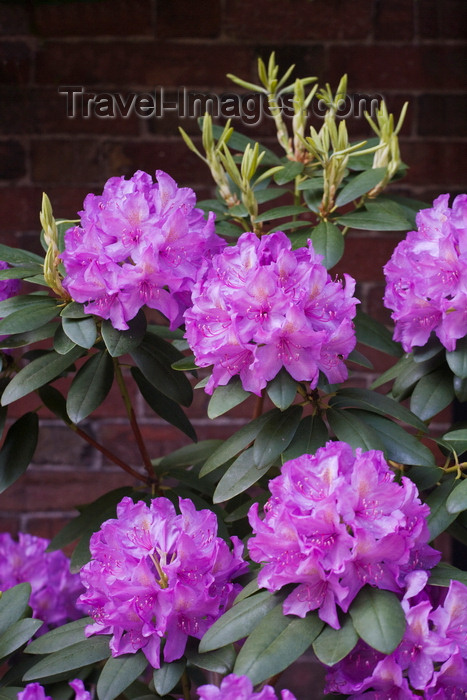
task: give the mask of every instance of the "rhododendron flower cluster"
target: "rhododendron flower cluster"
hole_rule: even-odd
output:
[[[0,301],[2,301],[18,294],[20,287],[20,280],[16,279],[7,279],[3,280],[0,280]],[[7,262],[0,260],[0,270],[4,270],[10,268]]]
[[[196,196],[191,188],[179,188],[173,179],[162,171],[156,171],[157,183],[146,172],[138,171],[128,181],[123,177],[113,177],[106,182],[102,195],[87,194],[81,215],[81,225],[68,230],[65,235],[65,250],[61,255],[66,271],[63,286],[74,300],[85,304],[86,311],[110,320],[116,329],[128,329],[128,323],[144,305],[160,311],[170,320],[172,328],[179,325],[184,311],[190,302],[190,292],[202,259],[213,251],[219,251],[226,243],[214,233],[214,214],[205,220],[202,210],[195,208]]]
[[[457,581],[452,581],[448,590],[428,586],[417,594],[409,590],[401,603],[406,615],[407,627],[402,641],[392,654],[387,656],[371,648],[361,640],[351,653],[328,672],[326,692],[350,693],[353,700],[377,700],[419,698],[421,690],[427,700],[465,700],[467,696],[467,586]]]
[[[321,619],[338,629],[337,605],[345,612],[361,588],[366,584],[396,592],[404,591],[406,577],[410,572],[429,569],[439,561],[440,554],[427,545],[429,536],[426,520],[430,508],[419,500],[416,485],[404,476],[398,484],[381,451],[353,450],[347,443],[329,441],[326,446],[318,449],[314,456],[306,455],[284,463],[281,475],[268,482],[272,496],[264,506],[265,515],[263,520],[258,516],[258,504],[254,504],[249,511],[249,519],[254,535],[248,542],[251,558],[264,564],[257,578],[260,586],[274,592],[290,582],[299,584],[284,602],[284,614],[293,614],[304,617],[308,611],[317,609]]]
[[[19,533],[17,542],[7,533],[1,533],[0,538],[0,591],[9,589],[20,583],[27,582],[31,584],[32,591],[29,603],[35,618],[43,620],[45,624],[40,629],[41,633],[47,631],[47,627],[55,627],[83,616],[76,604],[77,598],[83,590],[78,574],[71,574],[69,567],[69,559],[60,551],[46,552],[50,540],[27,534]]]
[[[385,306],[393,311],[392,317],[395,322],[394,339],[400,341],[406,351],[411,351],[414,346],[424,346],[433,331],[448,351],[455,350],[457,340],[467,335],[467,289],[466,284],[467,262],[467,195],[460,195],[454,199],[452,208],[449,207],[449,194],[438,196],[431,208],[421,210],[416,216],[417,230],[408,233],[405,239],[398,244],[390,260],[384,268],[387,284],[384,300]]]
[[[113,634],[110,645],[113,656],[142,650],[153,668],[160,668],[161,640],[165,640],[163,655],[168,663],[183,656],[188,636],[200,638],[218,617],[230,606],[241,587],[230,581],[248,568],[242,558],[243,544],[233,536],[233,553],[224,540],[217,536],[217,519],[214,513],[208,510],[197,511],[190,499],[180,499],[180,514],[177,514],[171,501],[163,497],[152,500],[149,506],[142,501],[135,503],[127,496],[117,506],[117,518],[104,522],[99,531],[92,536],[90,544],[92,559],[80,572],[86,591],[79,599],[87,606],[95,622],[86,628],[86,636],[96,633]]]
[[[276,232],[259,238],[253,233],[242,233],[236,245],[228,247],[204,263],[193,290],[192,305],[185,313],[186,337],[200,367],[213,366],[212,374],[206,386],[206,392],[211,394],[216,386],[227,384],[233,375],[239,375],[245,390],[258,394],[283,366],[295,380],[310,381],[313,389],[317,383],[320,370],[331,383],[343,381],[348,375],[344,361],[355,346],[354,317],[357,300],[353,295],[355,283],[351,276],[345,275],[345,287],[341,282],[332,280],[310,241],[307,248],[293,249],[285,233]]]
[[[234,674],[230,674],[223,679],[219,688],[211,684],[198,687],[197,692],[200,700],[279,700],[273,687],[269,685],[265,685],[259,692],[254,692],[251,680],[246,676],[238,676]],[[288,690],[282,690],[280,696],[281,700],[296,700],[295,696]]]
[[[38,683],[29,683],[22,691],[18,692],[17,697],[18,700],[52,700],[51,696],[46,695],[44,687]],[[75,692],[74,700],[90,700],[91,696],[89,692],[85,690],[83,682],[79,679],[75,679],[68,684]]]

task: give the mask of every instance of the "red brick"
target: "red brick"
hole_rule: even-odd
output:
[[[467,142],[454,140],[450,141],[437,141],[433,139],[420,141],[401,139],[401,148],[404,155],[404,161],[408,164],[409,168],[405,182],[411,185],[424,185],[431,191],[436,184],[438,195],[453,188],[457,191],[464,189],[467,185],[467,175],[465,167],[467,156]]]
[[[97,463],[99,459],[99,454],[85,441],[69,428],[65,426],[51,425],[45,421],[41,421],[38,444],[34,453],[33,462],[36,465],[47,466],[79,465],[80,469],[88,469]],[[79,425],[84,429],[92,434],[92,427],[88,424]]]
[[[384,280],[382,268],[389,259],[399,239],[399,235],[381,232],[373,236],[366,235],[362,232],[351,231],[346,237],[346,244],[344,256],[332,271],[341,274],[345,272],[355,277],[360,282],[372,282]]]
[[[29,30],[29,20],[28,9],[23,5],[14,5],[3,3],[0,6],[0,34],[9,37],[27,34]]]
[[[32,62],[31,50],[26,43],[17,41],[0,42],[0,84],[24,84],[29,81]]]
[[[159,0],[156,5],[156,37],[162,39],[185,38],[214,38],[219,35],[221,24],[221,0],[205,0],[201,3],[194,3],[190,0],[179,0],[169,3],[164,0]]]
[[[375,14],[374,23],[374,35],[377,40],[411,40],[414,34],[415,3],[407,0],[381,0],[373,5]]]
[[[125,0],[73,1],[69,0],[65,3],[56,4],[40,3],[34,5],[34,17],[35,29],[39,36],[46,37],[78,37],[83,36],[87,38],[94,36],[127,36],[139,35],[150,36],[154,34],[153,9],[153,3],[149,0],[132,0],[131,4]]]
[[[388,88],[401,90],[414,89],[463,89],[466,84],[466,76],[464,66],[467,59],[467,47],[461,46],[441,45],[427,46],[379,44],[375,45],[347,46],[332,46],[329,51],[329,62],[326,80],[336,82],[341,75],[343,65],[357,91],[370,89],[378,91]]]
[[[467,110],[467,95],[463,94],[425,94],[418,98],[419,121],[418,132],[421,136],[428,136],[435,137],[441,135],[451,137],[467,137],[467,125],[465,117]]]
[[[21,529],[22,532],[26,532],[35,536],[45,538],[50,540],[78,513],[74,512],[69,518],[65,518],[61,515],[49,514],[46,516],[35,515],[31,516],[27,516],[23,518],[24,524]],[[63,550],[69,557],[75,546],[71,545]]]
[[[252,50],[230,44],[187,44],[182,46],[178,44],[167,44],[127,39],[117,42],[92,42],[87,41],[72,43],[49,41],[37,52],[37,79],[39,83],[54,85],[81,85],[90,90],[97,85],[116,86],[120,89],[122,85],[146,87],[150,90],[159,85],[176,87],[186,85],[226,85],[225,74],[234,68],[238,73],[243,75],[248,72],[252,55]]]
[[[277,690],[287,689],[294,694],[297,700],[324,700],[330,696],[324,694],[324,681],[326,668],[316,660],[309,651],[304,656],[299,659],[290,667],[283,672],[276,686]],[[281,693],[277,692],[278,696]]]
[[[23,177],[26,173],[25,151],[21,143],[18,141],[10,139],[6,141],[0,141],[0,179],[9,180],[14,180]]]
[[[425,0],[416,4],[419,16],[419,30],[420,36],[424,39],[434,39],[439,38],[460,39],[465,40],[467,33],[467,6],[464,0],[446,0],[442,3],[437,2],[437,0]]]
[[[101,155],[99,142],[87,139],[79,139],[73,140],[57,139],[37,140],[33,139],[31,143],[31,175],[34,183],[51,183],[88,184],[103,182]]]
[[[252,3],[247,0],[232,0],[226,7],[225,29],[228,36],[244,41],[258,41],[258,37],[266,38],[268,43],[284,44],[289,41],[301,41],[339,39],[365,39],[371,31],[371,25],[373,4],[372,0],[357,0],[351,3],[340,2],[339,0],[315,0],[311,2],[296,2],[292,0],[284,0],[272,2],[268,0],[258,0]]]
[[[14,536],[16,536],[20,529],[19,524],[19,518],[15,517],[4,517],[0,514],[0,533],[8,533]]]

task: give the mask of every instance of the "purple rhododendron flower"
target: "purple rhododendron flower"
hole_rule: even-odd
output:
[[[77,604],[77,598],[83,590],[79,575],[70,573],[69,560],[61,551],[46,552],[50,540],[27,534],[19,533],[17,542],[7,532],[0,535],[0,590],[6,590],[20,583],[30,582],[32,591],[29,603],[33,612],[33,617],[44,621],[44,625],[40,629],[40,633],[44,633],[49,628],[58,626],[83,616],[82,609]]]
[[[384,299],[384,305],[393,312],[391,316],[395,323],[394,339],[399,341],[408,353],[415,346],[424,346],[433,331],[449,352],[455,349],[457,339],[464,337],[467,333],[467,195],[459,195],[454,199],[452,208],[449,208],[449,194],[438,196],[431,208],[421,210],[416,216],[417,230],[409,232],[404,240],[399,243],[384,270],[387,284]]]
[[[350,654],[328,671],[326,692],[347,693],[352,700],[385,700],[390,697],[400,700],[422,696],[430,700],[466,700],[467,693],[467,586],[457,581],[451,581],[449,588],[440,594],[438,589],[428,586],[421,589],[410,586],[402,601],[407,623],[406,631],[401,642],[391,655],[386,656],[369,647],[366,643],[360,640]]]
[[[81,225],[68,230],[65,235],[65,250],[61,255],[66,271],[63,286],[74,300],[85,304],[86,311],[110,320],[116,329],[128,329],[128,323],[144,305],[162,312],[170,321],[173,329],[181,323],[183,313],[189,304],[191,289],[202,260],[213,252],[220,251],[226,243],[214,233],[214,214],[210,214],[207,222],[201,209],[195,208],[196,196],[191,188],[179,188],[173,179],[162,171],[156,171],[157,183],[146,172],[138,171],[128,181],[123,177],[113,177],[106,182],[102,195],[87,194],[81,215]]]
[[[18,294],[20,287],[21,283],[19,279],[7,279],[3,280],[0,280],[0,301],[10,298]],[[9,266],[7,262],[0,260],[0,270],[8,269]]]
[[[248,569],[242,557],[243,545],[236,537],[232,537],[233,553],[222,538],[217,536],[217,519],[214,513],[208,510],[197,511],[190,499],[180,499],[180,514],[177,514],[171,501],[163,497],[152,500],[149,506],[142,501],[135,503],[127,496],[117,506],[117,518],[104,522],[99,531],[92,536],[90,544],[92,559],[80,572],[86,591],[79,600],[87,606],[95,622],[86,628],[86,635],[99,634],[113,634],[110,646],[113,657],[142,649],[153,668],[160,668],[161,639],[165,640],[163,654],[165,661],[169,662],[182,657],[189,635],[200,639],[216,619],[230,606],[241,587],[230,581]]]
[[[31,683],[25,686],[24,690],[23,690],[17,694],[17,700],[52,700],[51,696],[46,696],[44,687],[36,682],[35,683]],[[91,700],[91,696],[89,692],[85,690],[83,682],[79,679],[76,679],[68,683],[75,692],[75,696],[74,700]]]
[[[426,519],[430,508],[420,502],[416,486],[406,477],[397,482],[381,451],[353,450],[347,443],[330,441],[313,455],[304,455],[283,464],[281,475],[269,482],[271,496],[264,507],[265,517],[260,519],[257,503],[251,507],[248,516],[254,535],[248,542],[251,559],[264,564],[257,578],[260,586],[274,592],[290,582],[299,584],[284,602],[284,613],[303,617],[311,610],[318,610],[320,618],[335,628],[339,628],[337,606],[346,612],[353,599],[365,584],[399,593],[405,589],[415,572],[429,569],[439,561],[440,554],[428,545],[429,534]]]
[[[265,685],[260,691],[254,692],[251,680],[246,676],[238,676],[234,674],[230,674],[223,679],[219,688],[212,684],[200,686],[197,691],[200,700],[279,700],[273,687],[269,685]],[[282,690],[280,696],[281,700],[296,700],[295,696],[288,690]]]
[[[340,281],[333,281],[321,262],[322,257],[314,252],[310,241],[308,247],[293,250],[290,241],[283,232],[275,232],[258,238],[254,233],[242,233],[236,245],[228,247],[203,264],[193,290],[192,305],[185,313],[186,337],[200,367],[214,366],[206,390],[210,394],[216,386],[227,384],[233,375],[239,375],[245,390],[258,394],[283,366],[295,380],[310,381],[313,389],[317,383],[320,370],[332,384],[340,382],[348,377],[344,361],[356,344],[353,320],[357,299],[353,296],[355,281],[345,274],[345,287]]]

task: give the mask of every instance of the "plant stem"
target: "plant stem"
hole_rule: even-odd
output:
[[[262,391],[261,396],[256,397],[256,400],[253,412],[252,419],[254,419],[258,417],[262,414],[263,410],[264,400],[264,391]]]
[[[183,696],[184,700],[190,700],[190,686],[188,676],[186,670],[184,670],[181,679],[182,688],[183,692]]]
[[[88,434],[80,428],[73,424],[69,424],[72,430],[78,434],[83,439],[99,451],[111,461],[122,468],[122,469],[135,478],[147,484],[151,484],[151,480],[147,477],[139,473],[102,445],[96,441]]]
[[[136,418],[129,394],[125,383],[118,358],[113,358],[116,379],[122,396],[133,433],[145,467],[151,482],[154,482],[154,473],[150,457],[147,450],[139,427]]]

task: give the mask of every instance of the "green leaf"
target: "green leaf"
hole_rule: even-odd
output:
[[[60,314],[63,318],[72,318],[76,319],[89,317],[89,313],[85,312],[83,304],[72,301],[63,308]]]
[[[465,451],[467,451],[467,428],[460,429],[449,431],[442,436],[442,439],[447,442],[458,455],[462,454]]]
[[[394,593],[386,590],[365,586],[358,594],[352,603],[349,610],[355,630],[362,639],[373,648],[385,654],[391,654],[402,640],[406,627],[406,618],[400,602]]]
[[[0,637],[0,659],[4,659],[29,641],[31,638],[43,624],[41,620],[26,618],[13,623]]]
[[[45,385],[39,388],[38,393],[42,401],[47,408],[66,423],[70,423],[71,422],[66,409],[66,399],[56,388],[50,385]]]
[[[433,453],[415,437],[409,433],[399,425],[388,419],[383,416],[368,412],[357,410],[354,413],[377,435],[378,439],[382,444],[382,448],[385,453],[387,459],[408,465],[413,465],[431,467],[435,467],[435,459]],[[349,410],[353,413],[353,409]]]
[[[267,392],[269,397],[274,404],[278,408],[283,411],[289,407],[293,402],[297,393],[297,381],[292,378],[285,368],[281,368],[275,378],[268,383],[267,388]]]
[[[449,526],[457,517],[457,513],[452,513],[447,510],[447,501],[451,492],[457,483],[453,478],[444,482],[429,494],[425,501],[430,509],[430,513],[427,519],[427,522],[430,533],[430,541],[446,530]]]
[[[92,355],[76,374],[69,389],[66,404],[67,413],[74,423],[78,423],[99,407],[108,394],[112,386],[114,375],[113,361],[106,350]]]
[[[282,185],[287,183],[294,179],[297,176],[301,174],[304,168],[304,164],[300,162],[296,161],[288,161],[282,168],[282,169],[276,172],[273,177],[274,180],[278,185]]]
[[[163,663],[159,669],[154,670],[153,677],[154,686],[157,693],[162,696],[171,691],[178,683],[185,669],[185,661],[175,661],[177,662]]]
[[[465,379],[467,378],[467,338],[458,339],[456,345],[456,349],[451,352],[446,351],[446,359],[449,366],[453,373],[458,377]]]
[[[467,402],[467,379],[462,379],[457,376],[453,376],[453,384],[455,395],[458,401],[462,403]]]
[[[186,650],[186,655],[189,662],[195,666],[215,673],[219,673],[225,675],[232,671],[236,657],[236,652],[234,646],[230,644],[220,649],[217,649],[203,654],[190,650]]]
[[[234,673],[238,675],[247,675],[255,685],[279,673],[290,665],[305,652],[315,639],[322,629],[323,623],[318,617],[316,613],[310,613],[304,618],[288,615],[284,615],[280,604],[265,616],[252,632],[241,649],[234,667]]]
[[[448,513],[455,514],[467,510],[467,479],[462,480],[457,482],[457,484],[449,495],[446,502],[446,509]]]
[[[248,143],[253,148],[255,145],[255,140],[249,138],[240,133],[235,131],[229,139],[228,143],[231,150],[240,151],[244,152]],[[260,143],[260,152],[264,150],[265,154],[262,161],[262,165],[281,165],[282,162],[278,156],[272,151]],[[225,128],[214,124],[212,128],[213,135],[216,139],[220,138],[224,129]],[[199,120],[202,125],[202,118]]]
[[[411,411],[417,415],[422,420],[428,420],[436,415],[452,402],[454,395],[454,390],[452,382],[452,375],[448,370],[441,368],[421,378],[415,387],[411,397],[410,406]]]
[[[283,454],[283,462],[287,461],[305,454],[309,454],[313,455],[319,447],[324,446],[329,439],[327,427],[321,417],[317,415],[313,416],[309,415],[302,419],[292,440],[288,447]]]
[[[318,254],[323,255],[322,263],[328,269],[332,268],[341,258],[344,252],[344,240],[340,228],[329,222],[320,222],[314,229],[310,236],[314,249]]]
[[[35,390],[57,377],[80,357],[83,352],[81,348],[76,346],[63,356],[53,351],[48,352],[44,354],[32,361],[15,375],[3,393],[2,398],[2,405],[6,405],[13,402]]]
[[[285,205],[287,206],[282,206],[271,209],[258,215],[255,219],[256,222],[266,222],[276,220],[276,219],[294,216],[296,215],[308,213],[308,209],[300,205]]]
[[[467,585],[467,571],[461,570],[447,563],[441,562],[429,571],[429,585],[448,587],[452,580],[457,580]]]
[[[246,518],[250,509],[253,504],[257,504],[261,507],[263,507],[269,498],[269,494],[265,492],[261,493],[257,493],[252,497],[245,501],[240,505],[233,510],[226,514],[224,519],[225,523],[233,523],[244,518]]]
[[[290,406],[287,410],[281,413],[278,411],[271,412],[269,419],[261,429],[256,438],[253,449],[253,459],[258,469],[272,465],[282,453],[286,450],[294,436],[298,427],[302,415],[303,409],[301,406]]]
[[[61,355],[65,355],[77,346],[76,345],[65,332],[61,324],[58,326],[56,326],[56,330],[54,335],[53,348],[55,351]]]
[[[270,412],[261,415],[245,425],[227,439],[221,443],[217,449],[209,455],[200,472],[200,478],[208,474],[237,455],[242,450],[248,446],[256,437],[264,424],[269,420]]]
[[[329,403],[332,406],[352,406],[376,413],[385,416],[387,415],[402,421],[426,433],[427,427],[423,421],[402,405],[390,397],[370,390],[355,387],[341,389],[336,392],[336,396],[331,399]]]
[[[374,369],[373,365],[370,360],[357,350],[355,349],[348,354],[347,360],[361,366],[365,367],[369,369]]]
[[[222,444],[222,440],[216,439],[211,439],[198,442],[197,444],[185,446],[163,457],[158,466],[163,470],[174,467],[187,467],[199,462],[203,462]]]
[[[0,243],[0,259],[11,264],[27,264],[31,262],[43,265],[44,261],[42,257],[32,252],[16,248],[10,247]]]
[[[43,267],[40,263],[35,265],[21,266],[5,269],[0,270],[0,280],[15,279],[23,279],[37,275],[42,274]]]
[[[361,419],[350,410],[343,410],[330,408],[327,412],[327,417],[331,428],[335,434],[338,440],[346,442],[354,448],[360,447],[366,450],[377,449],[383,451],[383,445],[377,433]]]
[[[56,300],[44,296],[39,304],[36,300],[24,308],[14,311],[4,318],[0,320],[0,334],[5,335],[29,332],[42,326],[57,316],[58,308]]]
[[[166,421],[179,429],[187,435],[193,441],[197,442],[197,435],[191,423],[179,405],[171,399],[166,396],[147,381],[142,373],[138,368],[132,367],[131,373],[144,399],[154,412]]]
[[[19,310],[28,308],[36,304],[40,307],[44,305],[44,300],[48,300],[46,303],[50,305],[57,303],[56,300],[41,292],[42,293],[36,293],[25,295],[17,295],[0,301],[0,317],[3,318]]]
[[[347,204],[367,193],[377,185],[383,179],[386,174],[386,167],[380,167],[367,170],[352,178],[339,192],[335,201],[335,204],[338,208]]]
[[[415,365],[413,354],[405,354],[391,367],[387,370],[370,385],[370,389],[374,390],[387,382],[394,380],[402,372],[407,368],[411,369],[413,365]]]
[[[421,378],[427,375],[443,364],[444,358],[442,354],[437,354],[424,361],[415,361],[415,358],[412,363],[407,363],[398,374],[392,388],[392,394],[394,398],[400,401],[407,397]]]
[[[171,364],[172,368],[178,371],[191,371],[199,369],[196,364],[194,356],[185,357]]]
[[[365,208],[339,217],[337,222],[341,225],[347,226],[354,229],[364,230],[385,231],[409,231],[412,225],[407,218],[403,209],[394,202],[387,200],[383,202],[367,202]]]
[[[358,310],[354,321],[355,325],[357,340],[363,344],[381,351],[392,356],[399,357],[402,355],[402,350],[399,344],[393,341],[391,334],[385,326],[373,319],[362,311]]]
[[[57,323],[51,322],[31,331],[18,334],[13,334],[6,337],[7,338],[0,339],[0,348],[15,348],[33,344],[49,338],[53,336],[57,328]]]
[[[218,503],[229,500],[235,496],[243,492],[258,481],[271,467],[268,463],[260,469],[255,461],[253,451],[253,446],[240,454],[234,462],[229,467],[220,480],[213,495],[213,502]]]
[[[141,343],[145,335],[147,327],[146,317],[142,308],[135,317],[128,322],[129,330],[118,330],[114,328],[109,320],[103,320],[101,327],[102,337],[109,353],[113,357],[118,357],[134,351]]]
[[[33,412],[28,412],[22,416],[9,428],[3,445],[0,451],[0,493],[2,493],[24,473],[32,460],[38,439],[39,423],[37,413]]]
[[[130,353],[136,364],[145,377],[153,386],[170,399],[185,406],[189,406],[192,402],[193,394],[190,383],[184,374],[172,369],[171,364],[174,361],[180,359],[180,354],[173,347],[174,354],[170,358],[164,354],[163,347],[169,345],[164,341],[157,339],[165,345],[155,346],[154,335],[149,344],[146,339],[141,342],[139,346]]]
[[[238,377],[233,377],[226,386],[218,386],[214,391],[209,402],[207,412],[209,418],[213,419],[225,413],[232,408],[238,405],[250,397],[250,393],[244,390],[242,386],[241,381]]]
[[[28,607],[29,600],[31,593],[31,584],[24,582],[2,592],[0,599],[0,634],[3,635],[13,624],[24,616]]]
[[[104,667],[101,672],[98,680],[96,689],[99,700],[113,700],[126,690],[146,669],[148,662],[141,650],[133,654],[126,654],[116,657],[110,657],[106,662]]]
[[[99,635],[74,644],[59,651],[53,653],[42,659],[24,674],[24,680],[28,682],[42,679],[73,670],[79,669],[85,666],[96,663],[108,658],[110,654],[109,644],[110,636]]]
[[[86,617],[63,625],[52,630],[34,640],[28,646],[25,652],[29,654],[49,654],[85,640],[84,630],[85,626],[93,623],[92,618]]]
[[[88,349],[92,348],[97,338],[97,330],[95,321],[93,316],[87,316],[89,317],[75,319],[66,317],[62,319],[62,328],[65,333],[72,342],[81,347]]]
[[[434,466],[411,466],[405,473],[416,485],[419,491],[424,491],[432,488],[442,477],[444,473],[441,468]]]
[[[337,630],[327,625],[313,643],[313,650],[319,661],[328,666],[333,666],[349,654],[358,642],[358,636],[353,625],[352,620],[350,616],[346,616],[341,628]]]
[[[261,591],[236,603],[215,622],[207,631],[200,642],[199,651],[206,652],[224,647],[249,635],[266,614],[284,600],[285,593],[272,594],[267,591]]]

